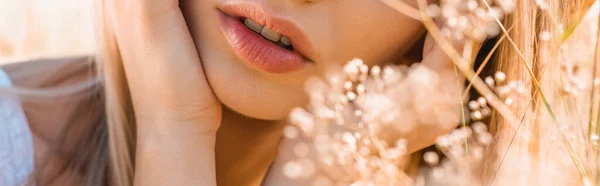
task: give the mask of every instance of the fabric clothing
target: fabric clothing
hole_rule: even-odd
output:
[[[30,174],[31,174],[34,169],[34,152],[32,134],[20,102],[16,97],[6,96],[0,95],[0,186],[21,186],[26,184]],[[0,87],[11,87],[12,85],[11,81],[8,75],[0,67]]]

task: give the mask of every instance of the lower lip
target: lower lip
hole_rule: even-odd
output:
[[[237,18],[227,15],[222,12],[218,11],[221,21],[222,28],[225,36],[236,54],[243,60],[255,67],[261,70],[272,73],[287,73],[300,70],[307,64],[310,62],[302,57],[299,53],[285,49],[265,39],[260,35],[252,31],[248,28]]]

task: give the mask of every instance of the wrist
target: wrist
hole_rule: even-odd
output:
[[[215,162],[215,152],[216,132],[196,131],[186,131],[185,127],[178,128],[174,128],[161,129],[143,132],[137,136],[135,181],[136,185],[188,185],[191,183],[209,185],[216,185]]]
[[[191,139],[200,138],[205,139],[212,138],[216,137],[218,127],[212,127],[214,126],[218,126],[215,121],[193,122],[195,121],[174,121],[166,120],[155,119],[157,120],[136,122],[137,124],[137,140],[148,141],[167,141],[180,139]]]

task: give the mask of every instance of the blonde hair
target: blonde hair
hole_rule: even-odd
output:
[[[573,131],[578,136],[568,144],[560,138],[561,128],[567,125],[578,130],[592,130],[587,128],[588,121],[593,121],[588,112],[592,101],[589,92],[585,91],[579,97],[564,92],[564,81],[565,73],[564,64],[572,62],[564,61],[568,54],[564,53],[564,49],[578,45],[586,45],[581,41],[588,40],[587,47],[596,45],[596,38],[576,38],[575,34],[570,33],[578,23],[583,20],[584,14],[594,1],[586,0],[548,0],[544,1],[526,0],[518,0],[513,14],[505,18],[504,25],[511,28],[505,41],[500,44],[494,68],[505,73],[510,80],[524,82],[526,88],[519,99],[512,106],[512,111],[522,122],[515,128],[497,113],[492,117],[490,129],[494,136],[494,142],[488,150],[488,164],[485,171],[489,184],[506,185],[527,179],[527,182],[542,185],[570,185],[581,184],[582,180],[572,161],[567,165],[562,164],[562,158],[572,156],[568,151],[568,146],[573,145],[575,150],[575,156],[583,158],[587,151],[585,143],[579,141],[586,136],[579,135],[581,131]],[[592,68],[580,68],[578,73],[592,75]],[[595,50],[589,50],[593,55],[588,58],[589,65],[595,62]],[[567,35],[571,35],[570,41],[565,40]],[[592,19],[591,26],[597,27]],[[581,51],[578,55],[584,55],[585,51]],[[539,90],[534,81],[539,82]],[[498,177],[511,178],[502,180]],[[583,31],[587,28],[576,28]],[[588,77],[582,81],[589,81]],[[570,57],[576,57],[572,53]],[[593,86],[593,82],[588,82]]]
[[[136,131],[135,120],[128,86],[118,45],[109,19],[105,19],[105,4],[103,0],[97,0],[96,18],[98,35],[99,53],[97,59],[99,74],[101,74],[104,81],[104,92],[107,122],[109,135],[108,140],[109,157],[110,184],[117,186],[126,186],[133,185],[133,178],[135,157]]]

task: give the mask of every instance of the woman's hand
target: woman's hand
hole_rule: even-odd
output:
[[[436,42],[431,35],[428,34],[425,40],[423,51],[423,58],[420,64],[410,72],[408,76],[403,82],[387,91],[387,96],[393,100],[394,104],[399,107],[399,116],[395,123],[388,125],[384,130],[382,138],[395,141],[400,138],[407,139],[407,153],[412,153],[434,144],[438,136],[446,134],[458,126],[461,118],[462,98],[465,78],[454,66],[453,62]],[[462,49],[461,46],[456,45],[455,48]]]
[[[178,0],[158,0],[154,1],[136,0],[104,0],[105,21],[114,31],[121,55],[132,99],[137,126],[137,139],[135,181],[135,185],[216,185],[214,157],[214,149],[216,133],[221,120],[221,105],[215,97],[205,77],[200,59],[180,9]]]

